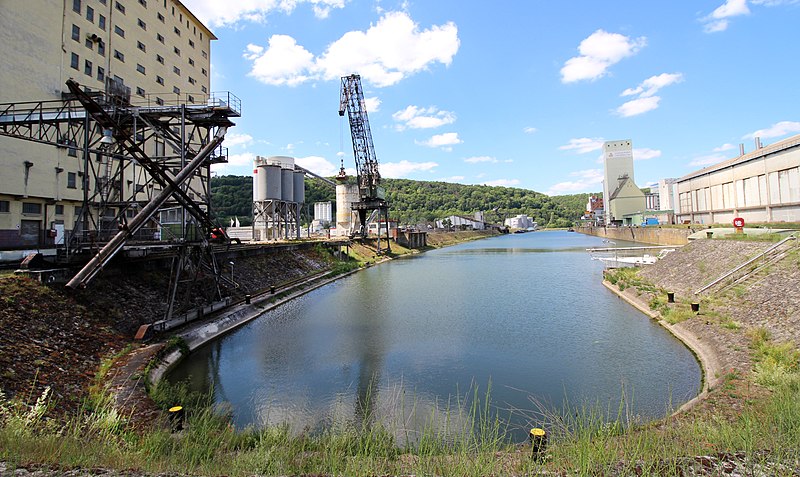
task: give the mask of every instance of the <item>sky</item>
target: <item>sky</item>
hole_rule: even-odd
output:
[[[242,100],[242,115],[226,136],[230,162],[212,167],[215,174],[250,175],[254,156],[293,155],[298,164],[320,175],[334,176],[342,163],[352,175],[355,167],[348,123],[338,115],[341,76],[361,74],[374,144],[382,177],[515,187],[556,195],[602,191],[601,147],[605,140],[631,139],[634,147],[634,181],[642,188],[739,155],[740,143],[751,152],[757,136],[765,146],[800,132],[800,0],[559,0],[416,0],[181,0],[218,37],[211,49],[211,91],[230,91]]]

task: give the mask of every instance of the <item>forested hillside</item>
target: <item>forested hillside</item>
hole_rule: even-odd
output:
[[[502,222],[504,218],[526,213],[541,226],[566,227],[572,225],[583,213],[589,194],[579,194],[563,196],[551,196],[525,189],[479,185],[466,185],[442,182],[418,181],[403,179],[382,179],[382,185],[386,188],[392,217],[398,219],[401,224],[413,224],[429,222],[451,215],[472,215],[477,211],[484,211],[486,220],[492,222]],[[213,213],[221,224],[226,225],[231,217],[238,217],[242,225],[250,225],[252,210],[252,176],[218,176],[211,179]],[[310,204],[320,201],[331,201],[335,204],[335,190],[318,179],[306,179],[306,201]],[[303,221],[307,221],[306,214],[308,210],[313,215],[313,206],[303,209]]]

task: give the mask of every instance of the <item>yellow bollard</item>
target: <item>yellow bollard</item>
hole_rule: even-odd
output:
[[[532,456],[538,460],[542,459],[546,451],[547,443],[547,434],[545,430],[540,428],[532,428],[530,431],[530,437],[532,448]]]
[[[172,432],[182,431],[183,427],[184,415],[184,410],[182,406],[175,406],[168,409],[169,415],[168,413],[169,420],[171,427]]]

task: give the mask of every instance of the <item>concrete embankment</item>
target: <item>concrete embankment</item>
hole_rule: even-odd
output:
[[[576,227],[574,230],[581,233],[597,236],[613,240],[622,240],[660,245],[684,245],[688,243],[688,236],[696,231],[690,228],[631,227],[595,227],[587,226],[585,227]]]

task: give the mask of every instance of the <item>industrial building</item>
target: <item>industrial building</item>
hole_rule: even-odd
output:
[[[209,140],[216,127],[232,125],[226,116],[238,116],[240,107],[235,97],[216,98],[210,94],[210,45],[217,38],[179,0],[28,0],[4,2],[0,19],[0,52],[5,66],[0,70],[0,162],[0,250],[53,248],[71,239],[86,242],[106,238],[131,218],[170,181]],[[182,182],[181,199],[165,201],[151,221],[137,232],[139,237],[155,240],[191,236],[191,222],[198,222],[179,202],[191,201],[200,213],[209,212],[209,166],[214,157],[224,161],[224,153],[214,154]],[[90,101],[103,107],[96,115],[125,109],[126,132],[134,135],[126,151],[117,145],[123,132],[106,129],[75,100],[76,94],[64,84],[72,78]],[[130,159],[130,148],[139,149],[164,175],[154,182],[149,166]],[[216,116],[221,106],[224,116]]]
[[[731,224],[734,218],[743,218],[746,223],[769,222],[796,222],[800,220],[800,134],[764,147],[758,138],[755,139],[755,150],[745,154],[741,145],[739,156],[689,174],[676,180],[678,203],[676,218],[678,222],[711,224],[716,223]]]
[[[643,213],[646,209],[646,203],[644,194],[635,183],[634,176],[632,141],[628,140],[606,141],[603,146],[604,162],[603,196],[605,204],[605,225],[633,225],[631,215]]]
[[[300,238],[300,225],[299,221],[301,205],[305,202],[305,185],[304,180],[305,170],[295,166],[295,158],[287,156],[273,156],[266,158],[258,155],[254,161],[253,172],[253,240],[273,240],[281,238]]]

